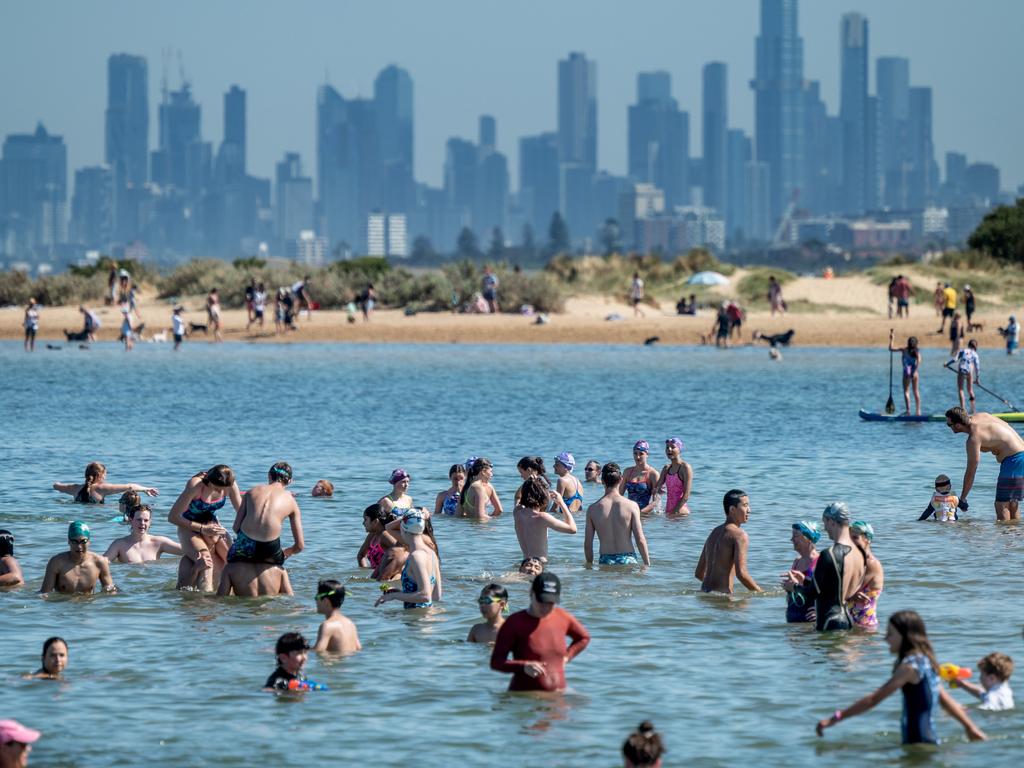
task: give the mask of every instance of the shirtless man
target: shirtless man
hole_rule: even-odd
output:
[[[732,594],[734,576],[752,592],[762,591],[747,571],[746,563],[748,547],[748,536],[741,526],[749,520],[750,508],[748,496],[743,490],[733,489],[726,493],[722,502],[727,522],[713,529],[706,540],[695,571],[695,578],[701,580],[701,591]]]
[[[587,509],[584,545],[585,558],[588,564],[593,563],[593,540],[596,532],[600,542],[599,565],[638,565],[639,561],[633,546],[633,539],[645,567],[651,564],[646,540],[641,523],[639,506],[618,492],[622,474],[620,467],[615,463],[609,463],[602,467],[601,476],[605,494]]]
[[[345,586],[336,580],[323,580],[318,583],[317,593],[315,597],[318,613],[325,617],[318,630],[316,643],[313,650],[319,653],[351,653],[362,649],[355,623],[341,613],[341,609],[346,593]]]
[[[105,558],[88,551],[91,535],[88,526],[80,521],[74,521],[69,526],[68,534],[69,550],[54,556],[48,561],[40,593],[47,593],[54,591],[65,593],[93,593],[98,580],[106,592],[116,592],[117,589],[112,580],[108,562]]]
[[[557,490],[551,491],[540,477],[529,477],[520,488],[520,504],[514,508],[513,515],[515,530],[522,552],[523,558],[536,558],[547,563],[548,545],[548,529],[563,533],[572,534],[577,533],[577,525],[562,496]],[[561,517],[557,518],[545,509],[550,501],[561,512]]]
[[[255,486],[248,491],[237,513],[233,526],[237,538],[230,548],[227,559],[229,564],[236,562],[282,566],[286,559],[302,551],[304,547],[304,541],[299,507],[294,496],[285,489],[292,481],[292,468],[285,462],[278,462],[269,469],[267,484]],[[294,543],[290,548],[282,549],[280,539],[282,525],[288,518]]]
[[[968,435],[966,443],[967,463],[962,486],[959,506],[964,511],[968,510],[967,497],[972,487],[982,451],[992,453],[1001,464],[996,486],[995,511],[997,521],[1020,520],[1019,502],[1024,496],[1024,440],[1014,428],[988,413],[981,412],[970,415],[962,407],[954,407],[946,411],[946,423],[954,433],[963,433]]]
[[[148,505],[130,509],[127,516],[131,529],[131,533],[112,542],[104,555],[110,562],[127,563],[139,563],[157,560],[162,553],[181,556],[184,550],[179,544],[166,537],[160,536],[153,536],[148,533],[151,525],[152,510]]]
[[[289,595],[293,594],[287,571],[279,565],[238,561],[229,561],[222,572],[217,593],[218,596],[232,596],[247,597]]]

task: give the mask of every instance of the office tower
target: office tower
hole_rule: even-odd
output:
[[[224,123],[223,140],[218,158],[218,178],[221,183],[229,183],[238,181],[246,175],[246,92],[235,84],[224,95]]]
[[[446,155],[444,169],[444,189],[449,203],[471,214],[476,194],[477,168],[477,148],[471,141],[451,137],[446,144]]]
[[[965,154],[951,151],[946,153],[945,158],[945,182],[948,188],[952,190],[961,190],[966,189],[966,180],[967,158]]]
[[[72,200],[71,229],[71,241],[90,248],[105,248],[111,241],[113,230],[113,175],[110,168],[105,166],[97,166],[79,169],[75,173],[74,190]]]
[[[108,86],[107,107],[105,115],[105,159],[119,182],[124,184],[143,185],[147,178],[149,124],[148,119],[148,83],[147,64],[145,58],[126,54],[115,54],[108,57]]]
[[[712,62],[704,65],[702,78],[703,128],[703,205],[717,209],[727,219],[726,203],[727,199],[727,136],[728,124],[727,101],[727,65],[721,62]]]
[[[828,181],[826,193],[827,197],[826,211],[833,214],[842,212],[846,193],[842,183],[843,175],[844,154],[843,125],[841,118],[837,115],[827,115],[826,120],[826,170]],[[867,141],[864,151],[867,155]],[[866,177],[870,177],[871,173],[866,173]]]
[[[911,87],[909,95],[909,112],[907,136],[907,156],[911,169],[908,196],[908,207],[915,209],[922,209],[931,201],[938,186],[938,169],[935,159],[932,132],[932,89],[928,87]]]
[[[538,239],[543,239],[547,231],[552,215],[559,210],[560,192],[559,147],[557,133],[544,133],[534,136],[520,138],[519,164],[519,185],[521,204],[526,212],[526,218]]]
[[[40,122],[33,134],[11,134],[6,137],[0,159],[0,222],[7,231],[9,240],[14,243],[16,251],[41,246],[50,246],[67,241],[66,207],[67,193],[67,154],[62,137],[49,134]]]
[[[806,81],[804,87],[803,121],[804,149],[804,189],[800,198],[800,208],[815,214],[823,214],[829,212],[829,191],[830,183],[828,163],[828,118],[826,106],[821,97],[819,81]]]
[[[689,188],[689,114],[679,110],[677,103],[670,95],[670,80],[667,73],[642,73],[638,78],[638,103],[628,108],[628,175],[635,182],[650,182],[663,190],[670,211],[674,206],[688,204],[690,199]],[[650,84],[657,82],[659,87],[653,89]]]
[[[597,123],[596,62],[588,61],[582,53],[572,52],[567,59],[558,62],[558,102],[557,106],[560,161],[564,163],[575,163],[595,171],[597,166]]]
[[[562,163],[560,167],[560,191],[559,210],[568,228],[572,243],[585,243],[593,241],[597,226],[593,202],[593,183],[595,174],[589,165],[579,163]]]
[[[760,34],[756,42],[756,74],[751,86],[755,92],[756,147],[758,160],[767,164],[769,209],[772,222],[777,221],[788,206],[800,192],[803,184],[802,131],[803,42],[798,33],[798,0],[760,0]],[[762,169],[754,169],[755,181],[762,182]]]
[[[481,115],[478,122],[478,139],[481,152],[493,152],[496,148],[496,121],[494,117],[489,115]]]
[[[965,179],[967,191],[975,198],[975,202],[984,205],[994,205],[997,201],[1000,189],[1000,170],[995,166],[988,163],[973,163],[966,168]]]
[[[876,87],[878,110],[878,158],[882,179],[882,202],[889,206],[898,207],[903,196],[901,179],[905,170],[903,166],[908,160],[907,136],[910,106],[909,99],[909,59],[897,57],[881,57],[876,61]]]
[[[749,236],[745,228],[747,220],[745,205],[747,177],[747,165],[752,160],[752,141],[741,129],[730,129],[727,133],[727,180],[726,187],[727,199],[725,207],[728,213],[726,220],[726,239],[740,241]]]
[[[866,160],[868,169],[865,175],[867,185],[866,194],[866,206],[869,211],[879,208],[883,204],[884,194],[884,175],[882,168],[880,150],[881,140],[881,128],[879,114],[879,100],[877,96],[869,96],[866,105],[866,119],[867,123],[866,140]]]
[[[842,124],[842,212],[855,216],[863,214],[868,206],[868,187],[875,179],[868,179],[869,164],[867,156],[868,136],[868,116],[867,112],[869,43],[867,18],[858,13],[849,13],[842,16],[840,33],[841,45],[841,72],[840,117]]]
[[[773,233],[773,222],[770,209],[771,188],[771,168],[767,162],[753,160],[745,164],[745,191],[743,207],[746,215],[743,229],[747,239],[764,242],[771,240]]]
[[[326,237],[332,245],[340,239],[343,226],[343,211],[353,204],[354,194],[350,192],[347,178],[343,174],[341,160],[344,121],[346,112],[344,98],[330,85],[323,85],[317,91],[317,120],[316,147],[317,169],[317,231]]]
[[[151,154],[151,177],[156,184],[172,187],[182,191],[186,190],[189,173],[189,147],[200,140],[201,107],[192,100],[189,83],[185,82],[178,91],[168,92],[165,88],[158,112],[158,150]],[[196,177],[195,158],[193,158],[193,177]]]
[[[374,101],[376,110],[379,153],[383,176],[381,194],[383,206],[389,210],[406,212],[411,210],[415,196],[413,139],[414,135],[413,106],[413,83],[408,71],[391,64],[380,72],[374,82]]]
[[[493,229],[498,226],[504,233],[507,225],[506,218],[509,190],[509,176],[507,158],[501,153],[492,150],[488,150],[481,146],[479,152],[477,171],[476,192],[473,208],[473,228],[482,242],[489,237]]]
[[[283,160],[276,165],[275,181],[276,185],[276,232],[283,252],[286,248],[287,244],[297,239],[303,230],[314,230],[313,186],[312,179],[303,176],[299,153],[286,153]]]

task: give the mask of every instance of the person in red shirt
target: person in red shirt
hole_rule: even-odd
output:
[[[492,670],[512,674],[509,691],[556,691],[566,689],[564,668],[567,663],[585,649],[590,641],[590,635],[574,616],[557,605],[560,599],[561,586],[559,578],[551,572],[543,572],[534,578],[531,588],[531,601],[529,609],[512,614],[502,626],[497,637],[490,664]],[[566,647],[565,637],[571,638],[572,642]],[[508,660],[510,652],[514,658]]]

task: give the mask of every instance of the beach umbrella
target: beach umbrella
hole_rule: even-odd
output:
[[[720,285],[728,285],[729,279],[720,273],[712,271],[701,271],[693,275],[687,280],[687,284],[692,285],[701,285],[705,286]]]

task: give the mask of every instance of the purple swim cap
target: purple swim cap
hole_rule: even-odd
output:
[[[676,437],[671,437],[665,440],[666,445],[675,445],[681,453],[684,449],[684,443],[680,438]]]
[[[411,480],[411,476],[402,468],[398,468],[392,471],[389,481],[393,485],[405,480]]]
[[[633,447],[633,451],[641,451],[645,453],[650,453],[649,443],[645,440],[640,440],[635,443]]]

